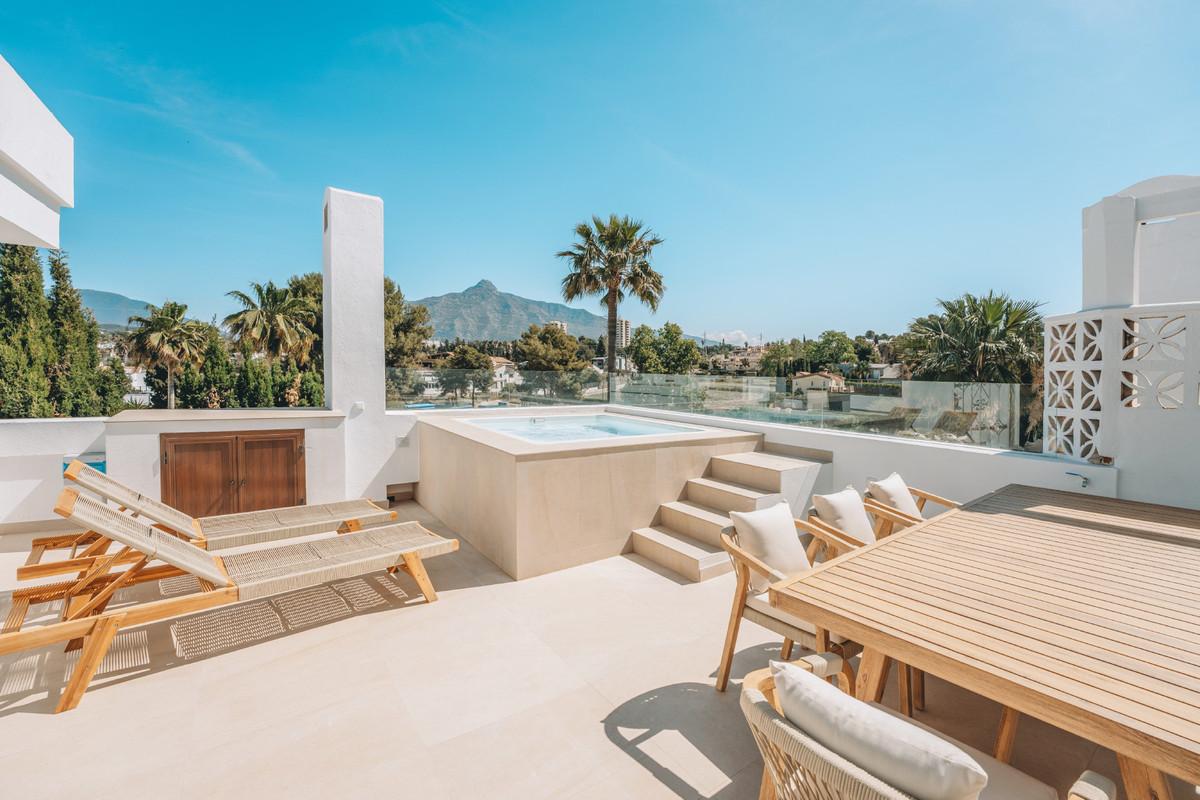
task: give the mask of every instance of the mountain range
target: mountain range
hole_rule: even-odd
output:
[[[500,291],[491,281],[484,279],[465,290],[411,301],[428,308],[435,338],[441,340],[515,340],[533,324],[541,326],[553,320],[565,322],[570,335],[596,338],[606,333],[606,319],[601,315],[560,303],[535,300]],[[127,328],[129,316],[145,314],[147,302],[112,292],[90,289],[80,289],[83,304],[90,308],[101,326],[109,330]]]
[[[129,316],[145,314],[149,304],[145,301],[130,298],[120,294],[108,291],[79,288],[83,305],[90,309],[101,327],[109,330],[127,328]]]
[[[571,335],[595,338],[606,333],[606,319],[599,315],[559,303],[534,300],[501,291],[491,282],[485,279],[462,291],[411,301],[428,308],[436,340],[508,340],[517,339],[532,324],[543,325],[552,320],[563,321]]]

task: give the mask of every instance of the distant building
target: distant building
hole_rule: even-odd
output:
[[[616,330],[616,347],[618,352],[628,347],[631,336],[631,329],[630,322],[625,319],[618,319]]]
[[[490,356],[494,375],[493,386],[493,391],[501,391],[506,387],[521,384],[522,378],[516,364],[509,359],[497,356]]]
[[[902,373],[903,365],[899,363],[872,363],[868,365],[868,377],[873,380],[892,380],[902,378]]]
[[[845,378],[841,375],[823,371],[821,372],[798,372],[793,377],[793,386],[796,391],[818,390],[828,392],[846,392]]]
[[[565,333],[568,333],[567,325],[565,322],[557,320],[550,320],[546,325],[547,328],[556,328],[560,330]]]

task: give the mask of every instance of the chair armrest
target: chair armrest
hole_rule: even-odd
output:
[[[957,502],[923,490],[910,487],[909,490],[912,495],[917,498],[940,505],[949,509],[958,508],[961,504]]]
[[[721,533],[721,543],[723,547],[735,562],[735,564],[740,563],[748,569],[761,575],[774,583],[789,577],[773,569],[756,557],[744,550],[734,542],[730,532],[733,526],[728,526]]]
[[[1117,786],[1113,781],[1104,776],[1090,770],[1084,772],[1071,788],[1068,793],[1068,800],[1117,800]]]
[[[819,653],[804,657],[789,663],[811,672],[818,677],[825,678],[843,675],[845,662],[841,655],[833,653]],[[783,713],[776,695],[771,667],[766,667],[747,674],[743,680],[743,689],[753,689],[761,692],[779,714]],[[1085,796],[1080,800],[1094,800],[1089,796]],[[1115,800],[1115,797],[1106,800]]]
[[[893,508],[870,496],[866,496],[862,499],[868,512],[877,518],[893,523],[905,526],[912,525],[923,521],[923,518],[910,515]]]
[[[817,539],[839,551],[854,549],[865,546],[865,543],[825,522],[813,513],[807,521],[794,518],[794,523],[798,531],[810,534]]]

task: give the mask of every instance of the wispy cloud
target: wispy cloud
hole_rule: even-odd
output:
[[[434,57],[453,47],[464,46],[480,40],[495,41],[496,37],[489,31],[477,24],[467,16],[444,3],[436,2],[435,6],[440,13],[440,18],[410,24],[382,27],[367,32],[355,38],[355,44],[399,55],[407,59]]]
[[[93,57],[126,85],[136,99],[128,99],[88,94],[84,96],[155,120],[181,131],[225,157],[262,175],[274,177],[275,173],[251,149],[244,141],[252,127],[250,110],[245,105],[219,95],[206,83],[188,72],[164,68],[154,64],[130,62],[117,48],[91,50]]]

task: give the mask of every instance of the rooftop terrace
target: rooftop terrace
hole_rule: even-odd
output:
[[[432,559],[428,567],[441,599],[426,606],[409,577],[380,574],[325,586],[308,597],[286,595],[230,611],[220,610],[123,633],[80,708],[66,714],[51,714],[68,659],[60,650],[0,659],[0,727],[8,744],[0,758],[7,794],[31,797],[77,797],[85,779],[87,796],[259,797],[386,796],[442,798],[756,798],[763,766],[738,705],[737,679],[779,656],[779,636],[746,622],[734,666],[735,685],[722,695],[712,688],[734,584],[731,574],[697,584],[654,569],[635,555],[620,556],[516,582],[466,544],[453,558]],[[1117,776],[1113,753],[1031,719],[1018,736],[1012,764],[1064,792],[1084,768]],[[925,711],[917,719],[988,751],[1000,716],[1000,706],[930,677]],[[446,535],[454,534],[411,501],[397,506],[402,519],[413,518]],[[0,557],[0,574],[8,581],[24,555],[10,552]],[[894,682],[884,702],[896,704]],[[1192,789],[1176,782],[1177,798]],[[157,597],[157,586],[138,590]]]

